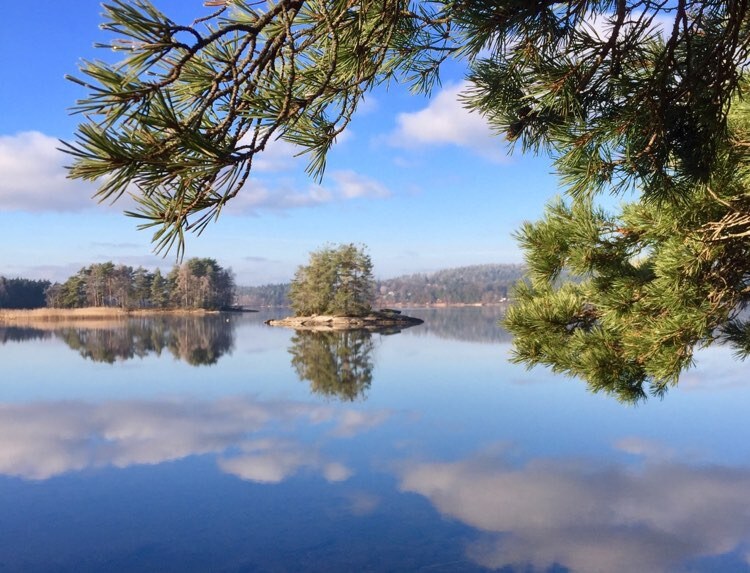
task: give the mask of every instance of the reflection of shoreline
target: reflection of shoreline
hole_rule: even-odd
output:
[[[494,343],[508,343],[512,341],[512,335],[499,325],[499,321],[503,318],[505,306],[474,306],[431,308],[425,308],[409,307],[410,314],[425,321],[418,329],[409,330],[407,334],[415,336],[436,336],[444,339],[471,342]]]
[[[451,308],[499,308],[506,309],[513,303],[509,302],[485,303],[474,302],[476,303],[393,303],[389,303],[388,306],[395,308],[404,310],[415,309],[429,309],[434,308],[438,309]],[[387,306],[384,302],[382,306]]]
[[[144,357],[153,354],[158,355],[167,350],[176,358],[194,366],[215,364],[223,355],[231,352],[234,344],[235,316],[215,313],[210,315],[176,314],[172,315],[140,316],[120,321],[99,321],[93,329],[87,323],[48,323],[44,329],[15,326],[0,327],[0,342],[29,340],[54,337],[59,339],[83,357],[92,361],[110,363]]]
[[[708,566],[705,570],[724,570],[707,560],[732,556],[744,562],[743,552],[750,540],[750,468],[709,465],[692,465],[672,458],[657,446],[632,437],[619,443],[622,450],[646,454],[633,465],[582,459],[534,459],[519,466],[500,453],[475,456],[453,462],[405,462],[400,473],[400,490],[425,496],[441,514],[477,529],[480,536],[467,546],[467,557],[486,568],[544,571],[559,567],[580,573],[670,572],[700,560]]]
[[[0,327],[0,344],[5,344],[9,342],[20,342],[36,340],[42,340],[49,339],[53,337],[52,331],[39,329],[23,326],[7,326],[5,327]]]

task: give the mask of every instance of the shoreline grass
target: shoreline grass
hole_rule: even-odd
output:
[[[27,309],[0,309],[0,324],[12,325],[46,322],[93,321],[101,321],[124,320],[136,316],[149,316],[170,315],[174,316],[187,315],[198,315],[215,314],[219,312],[200,309],[143,309],[131,310],[107,307],[86,307],[88,308],[65,309],[49,308]]]

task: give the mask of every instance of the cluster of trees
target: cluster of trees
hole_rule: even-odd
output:
[[[135,268],[110,262],[95,264],[83,268],[64,282],[51,285],[46,290],[46,306],[57,308],[78,308],[95,306],[115,307],[131,309],[157,308],[214,309],[226,308],[233,304],[235,286],[232,270],[223,268],[212,258],[193,258],[180,265],[175,265],[165,278],[159,269],[152,272],[142,267]]]
[[[138,216],[156,228],[157,247],[181,246],[186,230],[201,231],[242,188],[257,156],[276,137],[309,151],[311,174],[322,175],[327,151],[351,119],[366,92],[387,81],[408,81],[416,91],[429,93],[445,60],[454,56],[468,66],[465,104],[525,151],[550,153],[567,199],[552,204],[539,222],[526,224],[518,234],[529,268],[529,283],[521,283],[505,325],[514,333],[515,358],[529,365],[541,364],[588,380],[593,389],[611,392],[626,399],[661,392],[693,363],[694,348],[723,340],[735,345],[741,356],[750,355],[750,323],[742,312],[750,303],[750,111],[747,70],[750,65],[750,3],[726,0],[529,2],[461,1],[280,0],[269,4],[236,0],[230,13],[225,6],[180,26],[147,2],[118,2],[105,6],[105,29],[118,35],[111,44],[125,55],[116,65],[94,60],[82,69],[90,95],[76,106],[85,118],[68,150],[74,156],[70,176],[99,182],[99,199],[119,197],[127,187],[140,189]],[[618,194],[635,199],[609,213],[599,208],[595,199],[601,194]]]
[[[372,275],[372,261],[364,249],[351,244],[344,244],[336,247],[332,246],[325,247],[311,253],[308,265],[299,267],[289,289],[289,299],[291,307],[297,316],[319,315],[362,316],[370,312],[372,308],[374,281]]]
[[[25,309],[40,308],[46,306],[46,300],[45,295],[51,283],[45,280],[34,280],[19,278],[14,278],[10,279],[0,276],[0,308],[13,309]]]

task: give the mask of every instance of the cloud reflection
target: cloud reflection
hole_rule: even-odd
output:
[[[319,452],[312,451],[298,443],[276,439],[250,441],[242,445],[243,454],[219,460],[219,467],[224,471],[245,480],[263,483],[278,483],[302,469],[317,470],[328,482],[335,482],[344,481],[352,476],[352,471],[341,463],[328,461],[321,456]]]
[[[585,460],[535,459],[519,467],[498,456],[484,455],[456,462],[409,464],[401,474],[401,490],[423,495],[443,514],[459,520],[484,532],[481,539],[467,547],[468,556],[485,567],[545,570],[557,564],[576,572],[643,573],[670,571],[692,559],[716,556],[739,550],[744,553],[750,543],[750,469],[719,466],[694,466],[667,459],[649,458],[633,467],[622,464],[605,465]]]
[[[257,434],[280,424],[285,427],[324,425],[332,436],[350,436],[356,429],[347,412],[328,407],[294,402],[266,402],[240,397],[209,401],[178,399],[114,401],[98,404],[76,401],[23,404],[0,404],[0,474],[38,480],[43,480],[66,472],[109,466],[122,468],[139,464],[156,464],[196,455],[214,453],[222,456],[218,462],[222,470],[247,480],[276,484],[304,468],[319,473],[329,481],[342,481],[351,476],[352,471],[342,464],[327,459],[313,447],[299,443],[293,438],[260,440]],[[361,428],[366,429],[385,420],[381,414],[373,413],[373,421],[364,420],[369,414],[357,413]]]

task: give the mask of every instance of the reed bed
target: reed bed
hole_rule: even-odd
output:
[[[194,310],[154,310],[150,309],[128,310],[119,308],[103,307],[87,307],[89,308],[66,309],[49,308],[29,309],[0,309],[0,324],[27,325],[42,323],[63,323],[83,321],[114,321],[125,320],[130,317],[135,316],[164,315],[196,315],[209,314],[216,311]]]

